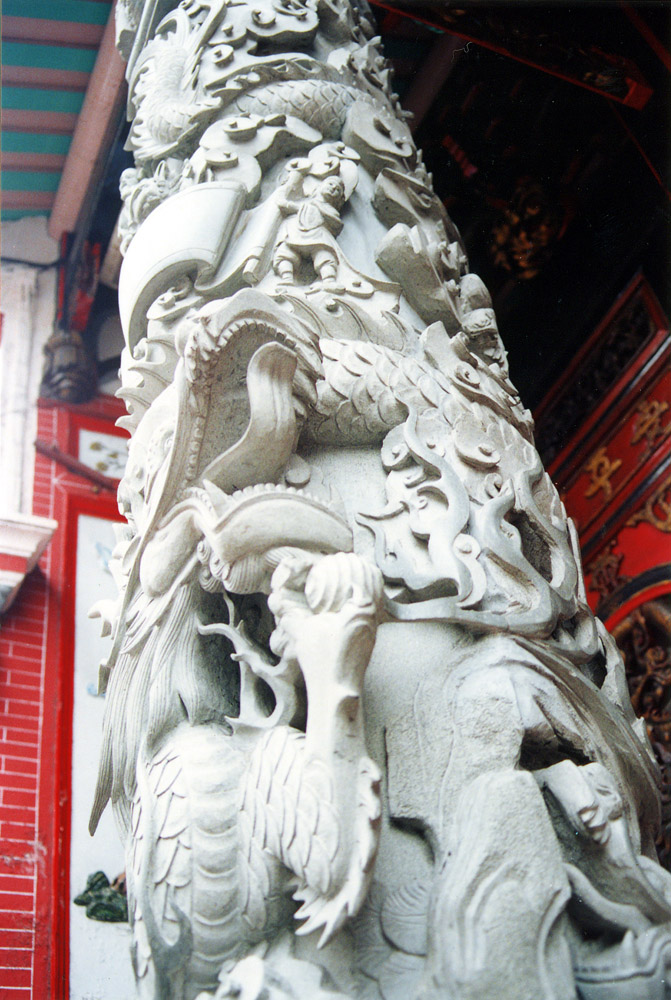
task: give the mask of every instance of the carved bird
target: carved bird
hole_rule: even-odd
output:
[[[176,9],[160,23],[154,38],[145,48],[133,68],[129,101],[136,113],[126,146],[134,151],[137,162],[159,159],[189,148],[193,137],[214,115],[221,105],[220,99],[207,95],[198,80],[198,63],[204,45],[222,18],[225,8],[221,1],[213,4],[208,15],[202,25],[196,27],[182,7]]]

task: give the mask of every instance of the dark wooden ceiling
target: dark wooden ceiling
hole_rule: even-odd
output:
[[[668,315],[671,307],[671,235],[669,94],[671,5],[667,3],[609,4],[453,4],[386,1],[372,5],[403,103],[416,111],[415,131],[438,192],[462,232],[474,271],[479,272],[492,292],[502,334],[509,352],[512,375],[527,406],[536,406],[636,272],[643,269]],[[118,212],[117,177],[129,160],[119,143],[113,152],[92,225],[92,235],[108,240]]]
[[[417,72],[441,43],[435,28],[444,28],[455,43],[443,71],[445,77],[415,132],[437,190],[463,234],[473,270],[479,272],[492,292],[513,376],[527,404],[535,407],[636,271],[643,269],[668,315],[671,284],[671,159],[669,154],[670,10],[669,4],[471,5],[464,7],[441,3],[391,3],[375,4],[381,30],[407,100],[418,103],[413,91]]]

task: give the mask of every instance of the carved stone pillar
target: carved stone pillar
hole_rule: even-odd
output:
[[[670,948],[671,882],[650,854],[659,811],[655,766],[644,729],[630,711],[619,653],[586,606],[575,533],[534,447],[532,422],[510,382],[488,291],[474,273],[411,139],[369,20],[344,0],[185,0],[173,11],[128,3],[125,27],[135,168],[125,174],[120,308],[128,345],[122,367],[132,447],[118,499],[129,520],[114,555],[119,601],[97,610],[114,642],[100,679],[108,688],[107,718],[92,828],[110,799],[127,841],[129,903],[140,997],[373,998],[388,1000],[554,1000],[660,997]]]

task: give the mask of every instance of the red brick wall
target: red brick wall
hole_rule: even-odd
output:
[[[14,603],[0,623],[0,997],[4,1000],[65,1000],[67,996],[67,963],[69,843],[69,792],[70,782],[69,727],[71,723],[71,662],[69,637],[61,627],[61,619],[69,621],[74,593],[72,546],[77,534],[71,530],[76,519],[68,515],[73,501],[92,510],[115,503],[111,494],[101,495],[97,487],[41,456],[36,455],[33,513],[59,520],[59,528],[37,567],[24,583]],[[120,411],[119,404],[107,396],[84,408],[41,406],[38,415],[38,439],[72,452],[73,427],[87,419],[100,428],[109,421],[109,432]]]
[[[37,793],[39,778],[39,752],[42,716],[42,695],[48,596],[45,574],[48,570],[48,551],[39,567],[26,582],[0,630],[0,941],[0,995],[4,998],[28,998],[32,996],[37,873],[40,854],[37,838]]]
[[[0,996],[28,1000],[33,996],[37,898],[37,882],[45,876],[44,851],[38,836],[38,791],[40,779],[40,747],[42,739],[44,678],[47,628],[51,593],[48,584],[51,569],[52,553],[48,547],[38,567],[25,582],[11,609],[4,617],[0,630],[0,941]],[[35,479],[34,513],[52,517],[54,498],[53,467],[38,457]],[[58,410],[40,410],[40,436],[55,437]]]

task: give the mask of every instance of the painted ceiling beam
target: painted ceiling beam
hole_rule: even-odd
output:
[[[103,36],[104,28],[97,24],[88,24],[71,21],[62,21],[3,14],[2,23],[3,36],[6,40],[59,45],[88,48],[98,46]]]
[[[27,154],[50,154],[65,158],[68,152],[71,142],[71,137],[66,135],[52,134],[36,134],[32,132],[16,130],[18,131],[3,131],[2,140],[3,162],[8,153]]]
[[[530,58],[524,46],[520,47],[513,35],[503,41],[490,26],[481,24],[478,18],[482,13],[479,7],[452,8],[439,0],[425,0],[407,5],[407,0],[401,3],[396,0],[371,0],[373,7],[389,11],[394,15],[411,19],[446,32],[569,83],[598,94],[606,99],[640,110],[644,108],[653,91],[632,59],[602,52],[592,45],[586,46],[592,61],[580,68],[572,65],[574,49],[570,40],[559,46],[548,46],[540,58]],[[607,78],[611,71],[618,70],[622,92],[617,93],[594,78],[594,66],[599,66]]]
[[[54,90],[46,90],[36,87],[12,86],[3,88],[2,97],[2,108],[24,111],[34,110],[39,111],[72,113],[76,114],[80,112],[83,102],[83,95],[77,92]]]
[[[107,20],[112,0],[29,0],[3,0],[3,12],[8,15],[27,15],[34,18],[55,20],[94,24],[104,26]]]
[[[402,102],[405,110],[412,112],[413,117],[409,122],[410,127],[414,133],[423,120],[436,97],[445,83],[457,60],[462,42],[455,35],[443,34],[434,43],[428,56],[418,70]]]
[[[89,75],[94,66],[97,53],[97,49],[93,47],[85,49],[79,47],[6,41],[2,42],[2,62],[17,67],[43,68],[64,71],[78,71]]]
[[[89,73],[85,72],[11,65],[3,62],[1,75],[3,88],[13,86],[63,90],[80,92],[85,91],[89,78]]]
[[[54,204],[56,196],[54,192],[44,191],[13,191],[3,190],[2,197],[2,202],[3,210],[14,210],[31,209],[35,211],[49,211]]]
[[[70,136],[75,128],[78,117],[76,113],[69,113],[54,111],[15,109],[3,109],[2,116],[2,125],[3,133],[8,131],[42,133],[52,133]]]
[[[47,191],[56,192],[58,185],[58,176],[52,172],[38,171],[16,171],[7,169],[7,165],[3,163],[3,191]]]
[[[2,166],[5,171],[39,171],[58,172],[62,171],[66,159],[65,155],[60,155],[52,153],[10,152],[3,151],[2,158]]]

